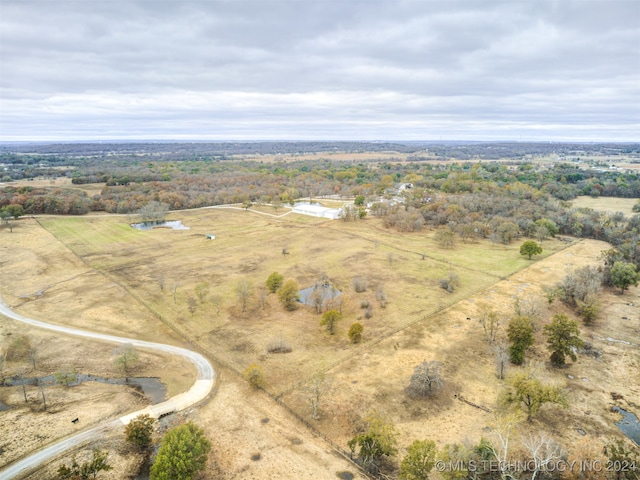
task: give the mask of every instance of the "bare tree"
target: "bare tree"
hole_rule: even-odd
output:
[[[157,282],[160,289],[160,291],[164,291],[165,285],[165,279],[162,275],[157,278]]]
[[[533,461],[534,468],[532,473],[531,480],[535,480],[538,474],[546,470],[549,465],[553,465],[553,462],[558,461],[562,456],[562,452],[560,448],[547,434],[543,432],[535,435],[531,434],[521,439],[521,443],[528,453]]]
[[[498,313],[494,310],[492,306],[485,304],[481,304],[478,308],[479,321],[483,327],[485,340],[492,344],[495,340],[498,328],[500,324]]]
[[[38,377],[37,381],[37,385],[42,399],[44,411],[46,411],[47,410],[46,395],[45,396],[44,381]],[[25,395],[25,403],[26,401],[26,393]]]
[[[253,294],[253,286],[247,279],[243,279],[238,282],[235,289],[237,297],[240,302],[243,314],[244,312],[245,314],[248,303],[250,299]]]
[[[508,471],[510,464],[508,460],[511,436],[518,426],[522,421],[522,416],[519,411],[515,413],[506,413],[498,414],[494,417],[493,434],[497,442],[490,443],[490,450],[496,461],[502,477],[504,479],[510,478]]]
[[[495,356],[496,372],[499,379],[501,380],[505,378],[510,358],[508,348],[504,345],[500,344],[495,346]]]
[[[174,303],[175,305],[176,301],[177,290],[179,286],[179,282],[174,282],[172,287],[172,291]]]
[[[411,377],[409,386],[407,387],[407,391],[410,396],[424,397],[429,395],[442,388],[441,366],[440,362],[434,361],[424,361],[416,366],[413,374]]]
[[[533,322],[534,325],[543,318],[544,314],[547,312],[547,304],[542,297],[531,294],[524,297],[516,296],[514,299],[514,310],[517,316],[529,317]]]
[[[125,377],[129,377],[130,373],[135,366],[139,359],[139,355],[135,347],[131,344],[123,344],[115,350],[115,354],[114,363],[118,369],[120,369],[124,373]]]
[[[193,315],[195,312],[197,308],[198,303],[196,299],[196,298],[189,296],[187,299],[187,304],[189,312]]]
[[[209,293],[210,285],[208,282],[201,282],[195,285],[195,292],[201,304],[204,303]]]
[[[308,390],[309,394],[308,400],[312,410],[311,417],[316,421],[319,417],[319,406],[322,398],[328,389],[328,383],[323,373],[319,372],[312,377]]]

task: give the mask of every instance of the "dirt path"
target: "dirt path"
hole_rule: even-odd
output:
[[[205,399],[212,390],[215,383],[215,372],[207,359],[198,353],[178,347],[128,338],[90,332],[72,328],[49,324],[23,316],[15,312],[0,299],[0,314],[29,325],[50,330],[61,333],[121,344],[128,343],[135,347],[154,350],[185,357],[194,364],[197,370],[197,380],[190,389],[163,402],[129,414],[62,440],[11,465],[0,472],[0,480],[9,480],[27,472],[68,449],[92,438],[99,432],[128,424],[132,419],[141,414],[147,414],[155,418],[167,413],[183,410]]]

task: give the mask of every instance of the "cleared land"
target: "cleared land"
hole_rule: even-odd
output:
[[[573,200],[572,201],[572,205],[576,208],[590,208],[598,211],[602,211],[610,213],[622,212],[626,215],[631,215],[635,214],[632,210],[633,206],[638,202],[638,199],[632,198],[600,197],[580,196]]]
[[[504,315],[499,338],[503,339],[514,296],[540,295],[541,289],[557,282],[569,268],[594,263],[605,243],[586,240],[571,244],[552,239],[543,243],[544,254],[530,262],[518,254],[519,242],[509,246],[481,242],[442,249],[433,241],[433,231],[403,234],[384,228],[376,218],[353,224],[294,215],[278,218],[231,209],[205,209],[171,214],[192,229],[183,232],[163,229],[141,232],[130,228],[124,216],[67,218],[22,219],[13,234],[0,235],[3,275],[0,291],[7,302],[26,315],[89,329],[185,345],[185,337],[226,367],[220,391],[210,403],[188,414],[212,433],[215,459],[230,478],[335,478],[336,471],[356,471],[266,395],[251,391],[236,374],[253,362],[264,366],[269,390],[310,422],[307,381],[315,372],[325,371],[330,387],[322,403],[317,429],[346,448],[354,416],[372,408],[384,408],[400,430],[400,458],[412,439],[433,438],[440,444],[467,439],[477,442],[491,422],[491,415],[453,398],[454,393],[494,410],[501,383],[494,374],[493,347],[484,341],[476,311],[481,302],[490,303]],[[636,308],[636,289],[625,295],[603,294],[603,318],[593,327],[583,329],[583,337],[605,353],[600,360],[584,356],[568,368],[544,373],[549,379],[566,386],[571,395],[571,410],[545,408],[530,428],[551,431],[569,445],[579,436],[578,428],[599,439],[620,435],[613,423],[611,392],[621,396],[616,403],[637,414],[639,409],[632,399],[640,397],[640,382],[630,382],[640,367],[638,348],[604,338],[622,339],[640,344]],[[320,316],[307,307],[285,313],[275,296],[260,290],[273,270],[297,281],[302,289],[326,276],[344,293],[343,316],[333,337],[319,325]],[[445,392],[434,400],[410,400],[403,391],[414,368],[421,360],[438,360],[444,363]],[[244,279],[255,287],[245,312],[240,307],[235,288]],[[351,345],[345,333],[356,319],[364,324],[363,344]],[[452,294],[439,287],[439,280],[453,271],[460,277],[460,286]],[[280,338],[291,345],[292,353],[268,354],[268,344]],[[543,364],[548,358],[538,329],[538,343],[527,356]],[[357,276],[367,282],[366,292],[357,293],[351,282]],[[196,285],[205,281],[210,287],[202,302],[197,298]],[[565,308],[555,303],[549,307],[543,323]],[[376,296],[382,290],[388,300],[384,309]],[[365,301],[373,306],[371,318],[365,318]],[[197,299],[193,313],[188,310],[188,298]],[[207,240],[206,233],[216,234],[216,240]]]

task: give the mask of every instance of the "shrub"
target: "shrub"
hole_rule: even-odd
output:
[[[254,388],[264,388],[266,382],[264,376],[264,371],[260,365],[254,364],[250,364],[244,371],[242,375],[245,380]]]
[[[352,282],[354,289],[357,293],[361,293],[366,291],[367,287],[367,283],[366,280],[361,277],[355,277]]]
[[[362,338],[363,328],[362,324],[358,322],[354,322],[350,327],[348,332],[348,336],[351,342],[351,343],[355,344],[360,343]]]
[[[290,345],[287,341],[282,338],[278,338],[271,340],[267,346],[267,351],[270,353],[289,353],[293,350]]]

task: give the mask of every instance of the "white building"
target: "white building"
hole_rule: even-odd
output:
[[[317,217],[325,218],[334,220],[340,217],[341,210],[320,206],[322,205],[302,204],[297,204],[292,208],[292,212],[295,213]]]

